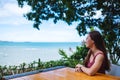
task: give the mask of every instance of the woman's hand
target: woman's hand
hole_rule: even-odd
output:
[[[84,65],[78,64],[77,63],[76,67],[82,67]]]
[[[81,67],[84,65],[78,64],[77,64],[75,68],[75,71],[78,72],[82,72]]]

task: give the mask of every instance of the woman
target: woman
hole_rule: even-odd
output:
[[[90,49],[89,50],[88,53],[84,62],[84,66],[80,64],[77,64],[75,70],[75,71],[82,72],[83,72],[89,75],[93,75],[98,72],[98,73],[102,73],[105,74],[105,70],[110,70],[110,66],[109,61],[108,59],[106,50],[104,42],[101,35],[98,31],[93,31],[89,33],[86,39],[86,47]]]

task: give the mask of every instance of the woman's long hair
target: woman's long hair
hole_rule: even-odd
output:
[[[93,41],[94,41],[96,48],[102,51],[104,55],[105,59],[104,58],[105,63],[106,67],[105,65],[105,70],[110,70],[110,63],[107,56],[107,51],[106,50],[104,41],[101,35],[98,31],[93,31],[89,33],[90,36]],[[88,54],[86,57],[85,61],[84,62],[85,67],[87,63],[88,62],[90,57],[92,53],[91,49],[90,51],[89,49]]]

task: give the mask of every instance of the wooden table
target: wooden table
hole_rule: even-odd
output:
[[[36,74],[29,75],[21,77],[19,77],[11,79],[9,80],[120,80],[120,77],[119,77],[108,75],[98,73],[94,76],[89,76],[84,73],[80,72],[76,72],[75,73],[74,68],[65,67],[63,68],[52,70],[47,71],[38,73]]]

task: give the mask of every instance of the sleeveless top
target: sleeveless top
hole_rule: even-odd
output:
[[[105,74],[105,57],[104,59],[99,70],[96,72],[101,73]],[[88,68],[89,68],[94,64],[96,56],[100,54],[104,55],[101,53],[97,53],[93,58],[92,62],[90,62],[90,59],[86,66]]]

